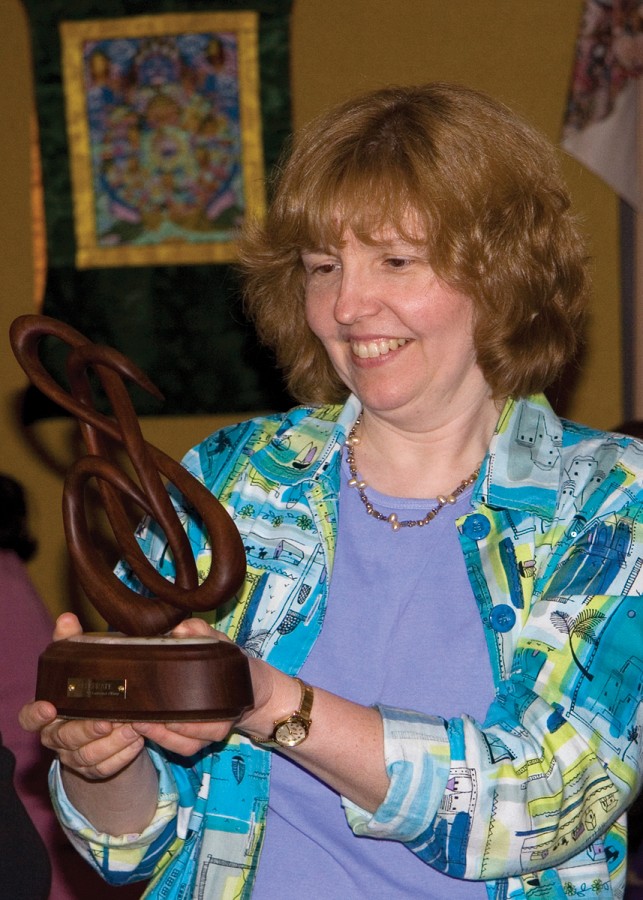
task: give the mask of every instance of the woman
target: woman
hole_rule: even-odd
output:
[[[462,86],[438,85],[380,90],[330,111],[304,131],[281,175],[267,221],[246,236],[242,249],[248,308],[263,339],[272,346],[302,407],[223,430],[190,452],[184,462],[226,505],[242,534],[249,564],[245,588],[212,622],[250,656],[256,706],[233,723],[129,724],[59,721],[47,702],[26,707],[22,722],[61,756],[51,780],[59,813],[81,847],[115,883],[154,875],[148,896],[169,898],[247,896],[272,898],[282,891],[313,897],[554,898],[594,890],[599,896],[622,896],[625,874],[625,809],[639,786],[638,710],[643,646],[640,609],[641,446],[627,437],[602,434],[559,420],[539,392],[552,382],[577,349],[586,293],[584,251],[552,147],[502,105]],[[146,553],[170,576],[162,538],[151,524],[142,537]],[[186,510],[187,529],[196,553],[208,546],[198,524]],[[57,638],[79,630],[74,617],[61,617]],[[210,626],[192,619],[176,633],[206,633]]]

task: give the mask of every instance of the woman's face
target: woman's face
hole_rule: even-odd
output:
[[[477,364],[473,338],[473,305],[470,299],[443,283],[436,275],[425,257],[423,248],[403,240],[395,230],[376,235],[378,242],[372,245],[363,243],[347,230],[341,246],[307,251],[301,254],[306,274],[306,318],[311,329],[322,342],[339,377],[361,400],[366,410],[418,428],[432,419],[458,414],[472,404],[490,400],[490,391]]]

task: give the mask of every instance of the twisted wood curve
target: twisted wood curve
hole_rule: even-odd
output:
[[[89,454],[74,462],[67,473],[63,491],[63,519],[68,549],[77,576],[90,601],[111,626],[130,636],[151,636],[165,633],[192,612],[211,610],[230,599],[240,587],[245,575],[245,552],[238,532],[228,513],[208,489],[177,462],[144,439],[125,381],[131,381],[161,400],[160,391],[136,365],[117,350],[92,343],[72,327],[48,316],[24,315],[14,321],[9,332],[13,352],[30,380],[40,391],[76,417]],[[152,597],[137,593],[120,582],[97,550],[89,533],[85,508],[85,487],[90,478],[96,479],[106,514],[123,558]],[[175,582],[167,581],[149,562],[135,539],[122,497],[127,496],[161,526],[171,550],[176,570]],[[203,582],[199,584],[196,564],[186,533],[167,493],[163,477],[174,485],[201,517],[212,548],[212,567]],[[63,389],[44,368],[39,356],[39,341],[46,336],[54,336],[70,347],[66,365],[70,391]],[[113,418],[95,410],[89,371],[97,375],[113,410]],[[116,464],[108,442],[115,441],[126,450],[139,484]]]

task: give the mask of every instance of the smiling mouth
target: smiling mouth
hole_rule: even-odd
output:
[[[353,354],[363,359],[381,357],[398,348],[403,346],[408,342],[407,339],[401,339],[392,338],[390,339],[379,339],[370,341],[360,342],[355,341],[351,342],[351,349]]]

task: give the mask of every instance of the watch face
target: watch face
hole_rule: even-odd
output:
[[[293,715],[283,722],[275,729],[274,736],[274,740],[282,746],[289,747],[294,747],[301,743],[307,736],[308,731],[306,723],[300,717]]]

